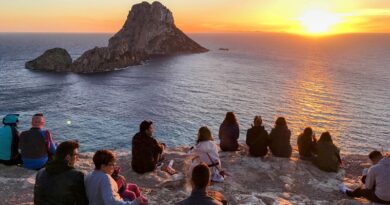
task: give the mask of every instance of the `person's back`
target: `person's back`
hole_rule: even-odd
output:
[[[390,157],[388,156],[386,157],[385,157],[381,160],[375,165],[370,168],[367,175],[366,182],[365,184],[367,189],[371,189],[375,190],[375,195],[382,200],[390,202],[390,179],[389,175],[390,171]]]
[[[276,120],[275,125],[275,126],[271,131],[269,137],[269,146],[271,151],[274,156],[279,157],[287,158],[291,157],[292,152],[292,148],[290,143],[291,131],[288,129],[286,120],[282,117],[280,117]]]
[[[314,157],[316,141],[314,135],[313,137],[313,132],[311,128],[309,127],[307,128],[305,128],[304,132],[298,136],[297,142],[299,154],[301,159],[306,160],[313,160]]]
[[[152,136],[153,132],[152,121],[143,121],[140,126],[140,131],[133,137],[132,144],[132,160],[131,164],[134,171],[138,173],[144,173],[152,171],[155,169],[158,162],[161,158],[161,155],[163,151],[163,146],[155,140]]]
[[[34,190],[34,205],[50,205],[52,204],[63,205],[73,204],[76,205],[87,205],[88,203],[86,196],[84,185],[84,174],[74,168],[74,163],[76,162],[78,153],[78,142],[67,141],[60,144],[56,157],[56,159],[48,163],[45,168],[40,170],[37,174]]]
[[[14,114],[8,114],[10,115],[6,115],[3,119],[3,122],[4,126],[0,128],[0,163],[2,163],[6,165],[13,165],[20,164],[21,160],[20,155],[18,151],[19,138],[19,134],[17,130],[18,116],[20,115]]]
[[[318,141],[316,146],[317,156],[314,161],[314,164],[320,169],[327,172],[337,172],[339,168],[339,164],[341,163],[340,155],[340,151],[331,139],[329,132],[323,132],[321,136],[319,141]]]
[[[219,131],[220,147],[222,151],[237,151],[239,146],[238,142],[239,136],[239,126],[238,121],[234,113],[232,112],[227,112],[225,118],[223,122],[220,126]]]
[[[180,202],[176,203],[176,205],[222,205],[224,204],[220,202],[209,196],[208,195],[206,191],[202,190],[195,190],[197,189],[193,190],[190,196],[186,199]]]
[[[23,167],[30,169],[36,169],[36,170],[41,168],[45,165],[49,158],[49,154],[51,155],[55,154],[56,147],[53,141],[52,141],[50,132],[42,130],[44,123],[44,119],[42,114],[34,114],[32,121],[32,129],[25,131],[20,134],[19,149],[21,150],[21,154],[23,163]]]
[[[251,156],[259,157],[265,156],[268,152],[268,134],[266,130],[265,131],[264,126],[253,126],[252,128],[248,129],[247,134],[246,143],[249,147],[249,152]]]

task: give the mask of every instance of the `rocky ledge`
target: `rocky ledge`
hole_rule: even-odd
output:
[[[26,63],[26,68],[50,71],[67,71],[79,73],[89,73],[110,71],[127,67],[132,65],[136,65],[157,55],[167,55],[187,53],[198,53],[209,51],[191,39],[175,26],[173,16],[171,11],[159,2],[156,1],[151,4],[144,2],[134,5],[128,14],[127,19],[121,30],[109,39],[109,43],[107,47],[96,47],[87,51],[83,54],[70,65],[66,64],[66,68],[53,69],[44,63],[47,58],[52,59],[47,56],[43,56],[39,57],[44,64],[36,64]]]
[[[209,189],[219,191],[223,193],[231,205],[279,205],[302,204],[342,205],[357,204],[368,204],[368,201],[357,201],[349,199],[338,191],[338,184],[344,181],[349,187],[355,187],[359,185],[359,176],[362,169],[368,166],[366,156],[356,155],[344,155],[345,168],[336,173],[326,173],[316,168],[310,162],[298,160],[298,153],[294,152],[291,159],[287,159],[268,156],[264,158],[249,157],[247,148],[243,147],[241,151],[235,152],[219,152],[223,168],[228,175],[223,183],[213,183]],[[180,147],[167,150],[166,161],[174,159],[174,167],[179,173],[172,176],[160,170],[141,175],[133,172],[130,166],[131,158],[131,152],[117,152],[117,162],[128,181],[136,183],[141,187],[142,191],[149,199],[151,205],[170,205],[185,198],[190,194],[191,188],[187,175],[192,156],[187,154],[189,147]],[[2,197],[2,204],[33,204],[33,190],[36,172],[17,167],[7,167],[0,164],[0,197]],[[92,160],[93,153],[82,153],[77,167],[86,172],[92,171],[94,166]]]

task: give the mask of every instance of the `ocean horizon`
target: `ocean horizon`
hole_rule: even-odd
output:
[[[32,114],[43,111],[46,118],[46,128],[53,132],[55,140],[60,141],[75,139],[80,141],[82,151],[93,151],[97,149],[130,150],[132,137],[138,130],[139,123],[146,118],[155,122],[157,139],[166,143],[169,147],[190,146],[195,143],[197,131],[200,127],[206,125],[210,127],[215,139],[218,140],[218,129],[227,111],[234,111],[237,115],[240,125],[240,141],[244,144],[247,129],[251,127],[254,115],[261,115],[267,131],[270,131],[277,117],[285,116],[292,133],[291,145],[296,145],[296,137],[308,126],[312,127],[318,138],[323,131],[329,131],[343,153],[366,154],[373,149],[390,150],[390,103],[390,34],[346,34],[314,38],[291,34],[258,32],[260,33],[192,33],[188,35],[210,51],[206,53],[167,56],[151,59],[138,66],[133,66],[117,71],[93,74],[55,73],[28,70],[24,68],[25,62],[34,59],[48,49],[58,47],[66,48],[75,61],[83,52],[96,46],[104,47],[113,33],[0,33],[0,116],[10,113],[21,114],[20,131],[29,129]],[[228,51],[219,50],[227,47]]]

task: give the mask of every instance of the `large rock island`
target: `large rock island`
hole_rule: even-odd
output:
[[[134,5],[129,13],[126,21],[121,30],[109,39],[108,47],[96,47],[87,51],[72,63],[67,69],[55,70],[54,71],[69,71],[79,73],[89,73],[109,71],[127,67],[132,65],[136,65],[157,55],[167,55],[187,53],[198,53],[209,51],[191,39],[175,26],[173,16],[171,11],[159,2],[154,2],[150,4],[146,2]],[[45,66],[26,66],[26,68],[53,71],[45,68]]]

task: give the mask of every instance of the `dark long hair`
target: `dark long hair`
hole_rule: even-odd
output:
[[[225,123],[228,124],[238,125],[238,121],[234,113],[235,112],[227,112],[225,118],[223,122],[225,125]]]
[[[275,127],[287,127],[287,122],[285,118],[283,117],[278,117],[276,121],[275,122]]]
[[[313,135],[313,131],[311,127],[308,127],[304,129],[303,136],[312,137]]]
[[[333,143],[332,137],[331,136],[329,132],[323,132],[320,137],[319,142],[329,142]]]

